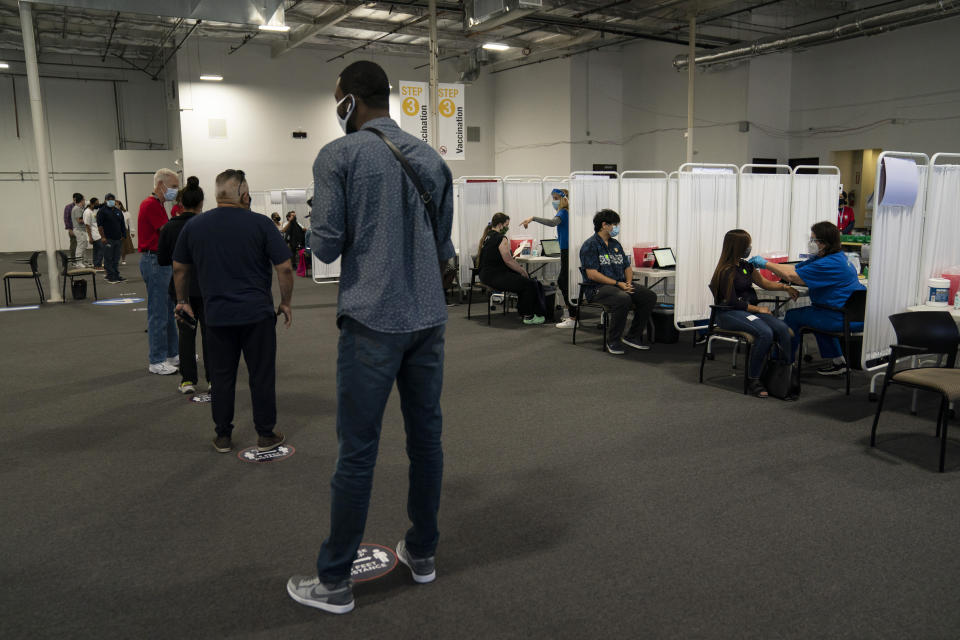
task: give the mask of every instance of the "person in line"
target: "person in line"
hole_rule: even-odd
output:
[[[85,197],[78,193],[74,195],[74,205],[71,211],[71,218],[76,241],[76,247],[74,256],[75,260],[73,268],[86,268],[86,251],[89,246],[89,240],[90,236],[84,223]]]
[[[76,255],[76,249],[77,241],[75,231],[73,225],[72,210],[76,203],[78,195],[82,200],[82,194],[74,193],[71,200],[64,208],[63,215],[64,223],[64,227],[68,234],[70,240],[68,255],[72,257]]]
[[[604,209],[595,214],[593,221],[595,234],[584,242],[580,250],[581,269],[587,281],[585,295],[587,301],[601,304],[608,308],[610,317],[606,349],[610,354],[620,355],[624,354],[623,344],[638,350],[647,350],[651,347],[643,341],[642,337],[657,301],[656,293],[643,286],[634,285],[630,257],[615,238],[619,233],[620,217],[614,210]],[[632,306],[635,313],[627,335],[623,335],[628,313]]]
[[[92,248],[93,264],[94,271],[104,271],[103,266],[103,245],[96,218],[99,207],[99,200],[93,196],[89,202],[83,213],[84,225],[86,225],[88,241]]]
[[[716,304],[731,308],[717,311],[716,325],[723,329],[748,333],[755,338],[748,367],[748,392],[758,397],[767,397],[768,393],[760,380],[764,363],[774,342],[779,346],[779,358],[788,362],[793,362],[790,329],[783,321],[772,315],[770,309],[760,305],[753,284],[766,290],[787,292],[794,301],[798,296],[798,291],[786,284],[766,280],[754,265],[747,261],[752,251],[752,238],[746,230],[734,229],[727,232],[724,237],[720,257],[709,286]]]
[[[196,271],[207,327],[205,339],[209,340],[205,363],[213,387],[212,412],[216,435],[212,443],[217,453],[231,452],[237,370],[242,353],[247,366],[254,424],[258,451],[270,451],[284,442],[284,434],[275,430],[277,419],[276,394],[276,318],[283,313],[288,328],[292,321],[293,275],[286,246],[267,217],[250,210],[250,190],[243,171],[230,169],[219,174],[216,179],[216,208],[191,218],[181,229],[173,254],[177,312],[199,319],[190,301],[192,272]],[[274,307],[271,266],[276,270],[281,296],[280,306]],[[197,194],[187,189],[195,203]]]
[[[99,233],[102,238],[104,267],[106,271],[106,282],[115,284],[122,282],[127,279],[120,275],[118,268],[123,241],[128,232],[124,220],[123,214],[116,206],[116,200],[114,194],[108,192],[105,196],[105,203],[99,208],[96,219],[96,223],[99,228]]]
[[[510,251],[510,243],[506,236],[509,226],[510,218],[503,213],[495,213],[482,235],[477,251],[480,282],[498,291],[511,292],[518,294],[518,311],[527,325],[542,324],[545,320],[545,312],[539,298],[538,284],[513,257]]]
[[[199,382],[198,368],[196,357],[196,337],[198,327],[201,334],[203,359],[208,390],[210,386],[208,347],[203,300],[196,269],[191,269],[190,274],[187,299],[196,322],[192,327],[183,322],[178,322],[178,335],[181,381],[178,391],[183,394],[196,393],[196,386]],[[161,229],[158,247],[157,261],[160,266],[172,266],[174,251],[183,228],[193,217],[202,213],[204,195],[197,177],[192,176],[187,179],[187,186],[181,191],[183,211],[177,217],[172,219]],[[169,287],[169,295],[175,302],[177,298],[174,282],[172,278]]]
[[[303,228],[297,220],[295,211],[289,211],[286,215],[286,222],[281,228],[285,241],[290,249],[291,257],[291,264],[296,268],[299,250],[304,248],[305,240],[305,233]]]
[[[171,375],[176,373],[179,365],[178,331],[174,317],[174,306],[168,295],[168,289],[173,269],[157,264],[157,254],[160,230],[169,220],[163,203],[175,200],[178,194],[179,178],[172,170],[164,168],[157,171],[154,176],[155,191],[141,202],[138,215],[139,249],[141,256],[139,268],[147,289],[149,361],[148,372],[161,375]]]
[[[122,212],[127,233],[123,241],[120,265],[127,265],[126,256],[135,252],[134,246],[132,240],[135,235],[130,226],[130,215],[122,201],[117,200],[116,203],[117,208]]]
[[[278,212],[273,212],[271,215],[271,219],[275,224],[277,229],[282,233],[281,222],[281,218]]]
[[[319,550],[315,573],[290,578],[286,591],[296,602],[334,613],[346,613],[354,608],[350,570],[364,532],[384,410],[395,383],[399,392],[410,462],[407,513],[413,525],[397,545],[397,556],[411,571],[414,582],[426,583],[436,579],[435,554],[439,538],[438,517],[443,471],[441,396],[447,311],[440,266],[456,254],[450,237],[453,219],[453,188],[451,171],[437,152],[417,138],[402,131],[389,115],[390,84],[383,69],[370,61],[355,61],[341,72],[335,90],[336,114],[346,135],[324,146],[313,165],[315,191],[311,216],[313,253],[326,264],[342,258],[337,320],[340,329],[337,378],[337,429],[339,452],[332,482],[330,533]],[[369,128],[380,130],[405,156],[437,206],[428,209],[388,146]]]
[[[841,194],[838,205],[838,220],[837,225],[840,230],[841,234],[849,234],[853,232],[855,224],[855,213],[853,207],[848,205],[848,194],[844,190]]]
[[[560,249],[560,272],[557,280],[557,284],[564,298],[569,317],[554,325],[558,328],[573,328],[576,323],[576,306],[572,303],[569,293],[569,214],[568,191],[564,189],[552,189],[551,194],[552,205],[557,214],[554,218],[530,217],[521,222],[521,226],[527,229],[532,221],[551,227],[556,227],[558,244]]]
[[[815,256],[797,265],[781,264],[766,261],[762,256],[755,256],[750,260],[756,267],[768,269],[784,280],[794,284],[808,286],[811,303],[842,308],[852,293],[866,288],[859,281],[856,269],[848,260],[841,247],[840,231],[836,225],[826,220],[812,225],[808,251]],[[842,314],[813,306],[789,310],[783,319],[794,334],[791,344],[791,353],[795,356],[800,340],[800,327],[806,326],[829,331],[843,331]],[[821,357],[833,361],[817,370],[818,374],[830,376],[846,374],[848,366],[841,349],[838,339],[815,334]],[[864,323],[851,323],[851,331],[861,331]]]

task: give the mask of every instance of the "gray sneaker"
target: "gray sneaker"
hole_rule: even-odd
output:
[[[301,604],[336,614],[344,614],[353,610],[355,605],[352,593],[352,583],[349,578],[332,585],[326,585],[315,575],[292,576],[288,581],[287,586],[288,593],[292,599]]]
[[[411,570],[412,576],[415,582],[423,584],[436,580],[435,557],[421,558],[413,556],[406,548],[405,541],[402,540],[397,543],[396,551],[398,559]]]

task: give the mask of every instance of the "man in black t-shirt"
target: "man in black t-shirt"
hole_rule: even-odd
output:
[[[191,220],[184,226],[174,251],[174,274],[177,297],[176,312],[193,316],[189,298],[190,272],[196,269],[205,308],[213,415],[216,430],[215,449],[223,454],[231,451],[236,377],[241,352],[245,359],[249,374],[253,414],[260,452],[278,447],[284,440],[283,433],[273,431],[276,424],[276,317],[282,312],[289,328],[292,320],[291,304],[293,279],[288,250],[269,217],[251,212],[249,188],[242,170],[226,170],[218,176],[216,182],[217,207]],[[277,271],[282,301],[275,312],[273,305],[271,266]]]

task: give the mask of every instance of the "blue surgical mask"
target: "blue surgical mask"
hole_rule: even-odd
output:
[[[107,200],[106,202],[107,206],[111,208],[115,207],[115,201],[113,200]]]
[[[619,225],[614,225],[610,233],[611,237],[615,237],[619,234],[620,230]]]
[[[556,200],[552,201],[552,206],[555,211],[558,211],[560,207],[560,203],[559,200]]]
[[[165,191],[165,197],[166,201],[173,201],[176,199],[178,191],[176,188],[172,188],[168,187]]]

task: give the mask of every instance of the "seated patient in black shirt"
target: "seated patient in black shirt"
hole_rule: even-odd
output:
[[[479,244],[477,257],[480,282],[498,291],[518,293],[518,310],[522,317],[524,324],[542,324],[546,318],[538,293],[537,282],[528,275],[524,269],[513,257],[510,252],[510,244],[506,236],[509,226],[509,217],[503,213],[496,213],[486,228]]]
[[[716,304],[731,307],[717,312],[716,324],[722,329],[748,333],[755,337],[748,366],[748,391],[759,397],[766,397],[768,393],[759,379],[766,359],[774,341],[778,343],[780,358],[792,362],[790,329],[782,320],[773,316],[768,308],[759,306],[753,283],[767,290],[781,290],[789,292],[791,298],[796,299],[799,293],[789,285],[765,279],[747,259],[752,251],[752,240],[749,232],[736,228],[725,233],[720,259],[713,275],[710,285]]]

